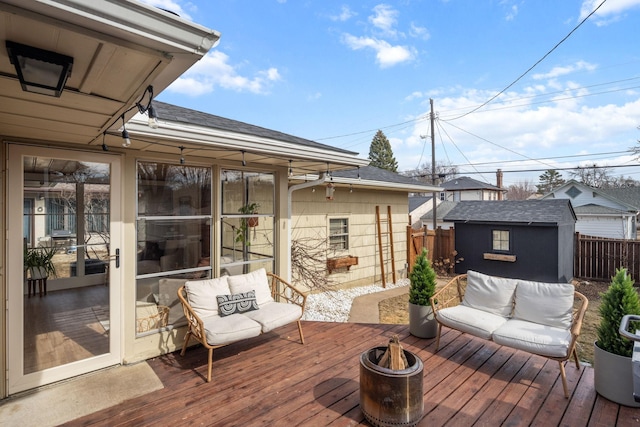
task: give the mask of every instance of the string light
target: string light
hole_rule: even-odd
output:
[[[292,161],[293,160],[289,160],[289,167],[288,176],[291,177],[293,176]]]
[[[109,149],[105,142],[105,140],[106,132],[103,132],[103,133],[102,150],[106,152],[107,151],[109,151]]]
[[[180,164],[183,165],[185,164],[185,160],[183,156],[183,151],[185,147],[184,146],[180,146]]]
[[[123,141],[122,146],[126,148],[128,148],[131,144],[131,142],[128,131],[126,130],[124,114],[121,116],[123,124],[123,129],[121,134]]]

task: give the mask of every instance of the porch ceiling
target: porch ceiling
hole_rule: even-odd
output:
[[[138,109],[130,110],[141,97],[148,86],[152,85],[156,94],[165,88],[205,54],[218,40],[220,34],[186,21],[172,14],[140,3],[109,0],[93,0],[89,2],[78,0],[57,1],[47,0],[5,0],[0,5],[0,136],[12,139],[30,139],[82,144],[88,144],[97,139],[124,114],[127,121]],[[74,57],[73,69],[60,98],[22,91],[14,67],[10,62],[5,45],[8,40]]]

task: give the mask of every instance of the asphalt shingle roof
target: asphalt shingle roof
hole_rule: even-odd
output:
[[[154,100],[153,105],[158,116],[163,119],[174,122],[200,126],[242,134],[267,138],[288,143],[328,150],[349,154],[356,154],[358,153],[338,148],[273,130],[222,117]]]
[[[565,224],[570,221],[575,222],[576,218],[570,201],[565,199],[552,199],[546,200],[500,201],[461,201],[445,216],[444,221],[453,222],[503,223],[536,224]]]
[[[444,201],[437,205],[436,210],[436,220],[443,220],[447,215],[459,202],[449,201]],[[433,211],[430,211],[426,213],[420,219],[424,221],[433,219]]]
[[[431,201],[432,197],[430,196],[412,196],[410,197],[409,198],[409,212],[412,212],[419,207],[428,202]]]
[[[498,187],[488,183],[483,182],[465,176],[457,178],[444,182],[439,186],[448,191],[475,190],[482,189],[501,191]]]

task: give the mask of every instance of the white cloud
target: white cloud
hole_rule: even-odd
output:
[[[609,0],[601,6],[591,19],[595,21],[596,25],[603,26],[621,19],[626,11],[630,9],[640,7],[640,0]],[[579,22],[586,17],[599,5],[602,3],[602,0],[583,0],[580,10]]]
[[[518,6],[513,4],[507,13],[506,17],[505,15],[505,20],[508,21],[512,21],[517,16],[518,12]]]
[[[547,79],[551,79],[570,74],[580,71],[593,71],[598,67],[594,64],[592,64],[585,61],[579,61],[574,64],[569,65],[565,66],[559,66],[552,68],[550,72],[544,73],[538,73],[533,75],[532,78],[536,80]]]
[[[198,96],[213,92],[216,87],[242,92],[249,92],[259,94],[267,93],[271,85],[275,82],[281,80],[281,76],[276,68],[270,68],[266,70],[258,71],[254,77],[248,77],[240,75],[236,66],[230,64],[228,55],[220,51],[211,51],[180,77],[174,83],[169,86],[168,90],[192,96]]]
[[[390,6],[385,4],[380,4],[375,6],[373,10],[374,14],[369,17],[369,21],[377,28],[381,30],[385,33],[390,35],[394,35],[397,33],[393,27],[397,24],[398,11],[394,9]]]
[[[415,56],[415,50],[410,47],[398,45],[392,45],[386,41],[368,37],[358,37],[348,34],[343,34],[343,42],[353,50],[358,50],[366,48],[373,49],[376,53],[376,60],[381,68],[386,68],[405,62],[413,60]]]
[[[348,6],[344,5],[343,5],[339,14],[330,16],[331,21],[338,21],[343,22],[347,21],[352,17],[356,15],[356,13],[351,10]]]
[[[418,25],[412,22],[410,25],[410,29],[409,33],[412,37],[419,38],[424,40],[428,40],[430,38],[430,34],[427,28],[425,27],[418,26]]]

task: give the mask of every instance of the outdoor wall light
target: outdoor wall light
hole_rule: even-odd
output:
[[[65,55],[9,41],[6,41],[7,52],[11,62],[14,66],[22,88],[25,91],[56,97],[60,97],[66,82],[71,73],[73,62],[73,58]]]

